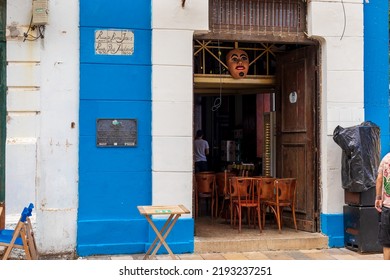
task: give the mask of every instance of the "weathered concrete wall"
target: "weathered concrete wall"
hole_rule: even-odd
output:
[[[6,190],[7,222],[16,219],[24,206],[31,202],[35,203],[36,227],[36,235],[39,251],[46,254],[61,252],[72,252],[76,244],[76,223],[78,200],[78,117],[79,61],[78,56],[79,42],[78,19],[78,0],[62,1],[49,1],[49,21],[44,30],[44,37],[31,41],[33,37],[29,37],[24,41],[23,33],[29,29],[32,11],[32,1],[14,0],[7,2],[7,24],[9,28],[7,34],[7,104],[8,117],[7,123],[6,172]],[[29,34],[36,36],[36,30],[30,30]]]

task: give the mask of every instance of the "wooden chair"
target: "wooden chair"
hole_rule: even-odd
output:
[[[6,248],[3,258],[3,260],[7,260],[13,248],[23,249],[28,260],[34,260],[38,259],[35,240],[30,219],[29,218],[32,214],[33,205],[32,202],[29,206],[24,208],[21,214],[21,216],[14,230],[6,229],[0,231],[0,245]]]
[[[216,177],[214,173],[204,173],[200,172],[195,174],[196,190],[196,194],[195,192],[196,198],[196,217],[200,216],[199,215],[199,200],[202,199],[206,199],[211,201],[211,216],[213,219],[214,215],[214,205],[216,205],[217,210],[218,206],[216,198]]]
[[[256,196],[258,200],[258,203],[259,207],[257,210],[257,214],[259,227],[261,233],[261,228],[264,228],[265,224],[265,217],[267,210],[267,204],[264,202],[267,201],[272,200],[274,196],[274,182],[276,178],[268,176],[255,176],[254,178],[253,176],[253,181],[256,188]]]
[[[236,222],[236,217],[238,217],[238,231],[241,232],[242,224],[242,220],[244,213],[245,208],[246,210],[246,214],[248,225],[250,227],[251,216],[251,212],[254,212],[259,206],[255,197],[255,190],[252,178],[248,177],[231,177],[230,189],[231,209],[233,212],[233,227]]]
[[[279,233],[281,233],[282,224],[282,212],[285,207],[290,207],[292,214],[295,229],[297,232],[297,227],[295,211],[296,191],[296,178],[285,178],[281,179],[276,179],[274,182],[274,195],[272,199],[268,199],[263,201],[265,206],[269,207],[275,216],[278,225]]]
[[[27,217],[26,219],[29,227],[32,230],[31,220],[29,218],[32,214],[32,210],[34,207],[34,206],[31,202],[27,208],[28,212],[27,213]],[[14,229],[1,229],[0,231],[0,235],[13,235],[14,231]],[[25,210],[26,209],[22,210],[25,211]],[[23,215],[23,212],[22,213]],[[20,222],[20,219],[19,220]]]
[[[217,193],[218,205],[221,201],[221,205],[219,210],[219,214],[215,214],[222,218],[222,215],[223,211],[227,210],[225,203],[229,200],[229,179],[234,176],[235,176],[235,174],[226,170],[223,172],[216,173],[216,177]],[[227,215],[225,212],[225,217],[227,220]]]

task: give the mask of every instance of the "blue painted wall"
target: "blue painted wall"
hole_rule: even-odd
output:
[[[152,41],[151,18],[151,0],[80,0],[80,106],[79,199],[77,241],[77,255],[82,256],[97,254],[114,254],[141,253],[146,251],[155,238],[155,234],[137,209],[137,205],[150,205],[152,201],[152,172],[151,127],[152,123],[151,76],[152,67],[151,56]],[[96,147],[96,120],[101,118],[113,119],[137,119],[138,131],[137,147],[128,148]],[[130,56],[108,55],[96,55],[94,48],[94,31],[108,29],[131,30],[134,34],[134,53]],[[181,218],[171,232],[167,239],[171,249],[176,253],[194,252],[194,220],[189,218]],[[155,225],[162,226],[163,220],[157,220]],[[165,253],[163,246],[158,253]]]
[[[374,122],[380,127],[381,139],[381,153],[382,157],[390,151],[389,132],[390,127],[389,124],[389,61],[388,54],[389,50],[388,15],[389,5],[388,1],[380,0],[372,0],[364,4],[364,92],[365,120]]]
[[[113,0],[109,1],[97,0],[81,0],[80,5],[80,142],[79,167],[79,198],[77,244],[77,255],[133,253],[145,252],[145,246],[149,241],[149,227],[144,218],[139,215],[136,205],[151,205],[152,192],[151,177],[151,1],[139,0]],[[138,146],[129,148],[104,148],[96,146],[96,121],[100,118],[121,118],[138,119]],[[130,56],[96,55],[94,48],[94,32],[98,29],[124,29],[134,31],[134,54]]]
[[[382,158],[390,149],[389,132],[390,128],[389,121],[389,60],[388,55],[389,49],[388,16],[389,2],[382,0],[370,0],[369,3],[364,3],[364,104],[365,120],[374,122],[380,127],[381,139],[381,152]],[[321,231],[329,237],[329,247],[344,247],[344,233],[343,214],[321,214]]]
[[[328,246],[331,247],[344,247],[344,227],[343,214],[324,214],[322,213],[320,217],[321,221],[321,232],[327,235],[328,237]]]

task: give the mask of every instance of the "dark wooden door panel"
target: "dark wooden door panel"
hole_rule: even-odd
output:
[[[284,94],[282,98],[282,108],[285,108],[282,112],[282,128],[281,128],[283,132],[295,132],[306,131],[306,127],[307,123],[306,118],[305,109],[307,101],[306,98],[304,69],[305,69],[305,62],[302,58],[301,60],[295,61],[289,63],[284,67],[287,67],[283,74],[284,74],[286,81],[291,81],[284,84]]]
[[[305,187],[306,186],[307,174],[306,166],[299,163],[306,162],[307,149],[305,143],[284,143],[282,147],[282,152],[283,156],[281,166],[282,164],[282,171],[283,177],[290,178],[297,178],[297,192],[296,209],[296,213],[306,213],[306,203],[307,201]]]
[[[297,178],[297,196],[296,209],[298,225],[299,229],[312,232],[316,231],[316,190],[317,186],[316,173],[317,168],[316,157],[316,121],[315,110],[317,94],[315,88],[315,73],[316,69],[315,64],[316,47],[311,46],[294,50],[282,56],[278,61],[278,79],[279,91],[277,94],[276,112],[277,110],[277,153],[276,157],[277,163],[277,177],[292,177]],[[286,223],[291,223],[291,215],[288,211],[284,211],[284,219]]]

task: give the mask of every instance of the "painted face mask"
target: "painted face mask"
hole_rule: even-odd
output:
[[[226,56],[226,60],[229,72],[234,79],[241,79],[245,77],[246,77],[248,71],[249,65],[249,59],[247,54],[245,51],[238,49],[232,49]]]

